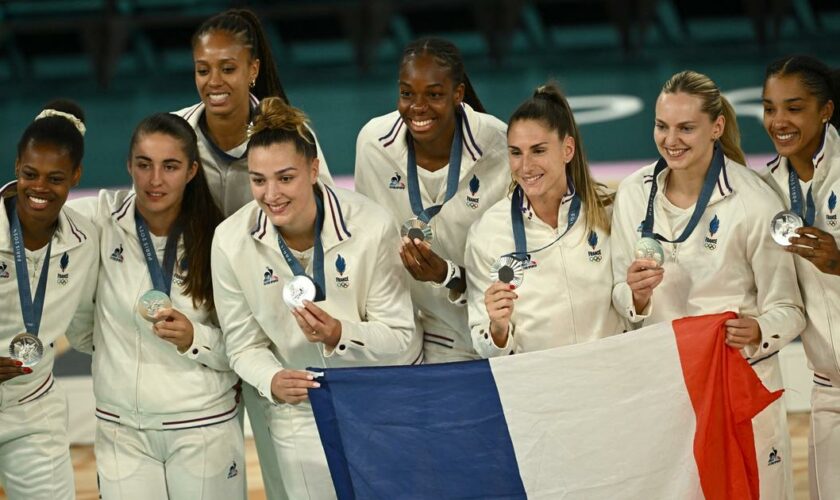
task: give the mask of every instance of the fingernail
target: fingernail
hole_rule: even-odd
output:
[[[509,286],[511,291],[512,290],[513,290],[517,287],[513,284],[510,284]]]
[[[28,374],[32,372],[32,369],[28,367],[24,367],[22,371],[24,372],[22,373]]]
[[[23,365],[23,363],[21,361],[17,360],[15,360],[15,366],[19,367]]]
[[[320,383],[314,382],[313,384],[313,388],[318,388],[320,387]]]
[[[310,380],[314,380],[314,377],[311,375],[307,375],[307,379]]]

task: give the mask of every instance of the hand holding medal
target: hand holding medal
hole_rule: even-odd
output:
[[[152,331],[160,338],[175,345],[182,354],[192,346],[194,338],[194,329],[191,321],[181,312],[170,307],[157,309],[156,319],[152,327]]]
[[[32,372],[31,368],[23,366],[23,362],[9,357],[0,357],[0,383],[10,380],[21,375],[28,374]]]
[[[341,322],[337,320],[324,311],[314,303],[308,300],[302,306],[294,308],[291,311],[299,327],[310,343],[321,343],[331,348],[335,348],[341,337],[342,329]]]
[[[415,239],[405,236],[402,239],[399,251],[400,257],[403,265],[409,272],[414,279],[418,281],[440,283],[446,279],[448,267],[446,261],[443,259],[432,250],[428,239]]]
[[[786,251],[796,254],[812,263],[822,272],[827,274],[840,275],[840,250],[833,235],[814,227],[803,227],[798,229],[789,241],[790,245],[785,247]]]

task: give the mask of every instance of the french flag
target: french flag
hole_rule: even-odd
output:
[[[767,391],[739,351],[724,346],[724,321],[734,317],[733,312],[662,323],[595,342],[489,360],[414,367],[386,367],[325,370],[320,389],[308,391],[338,499],[758,499],[758,477],[751,419],[783,393]]]

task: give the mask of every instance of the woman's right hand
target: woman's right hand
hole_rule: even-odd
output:
[[[7,357],[0,357],[0,383],[10,380],[21,375],[32,373],[32,369],[28,367],[23,367],[23,362]]]
[[[495,281],[485,292],[485,306],[490,319],[490,332],[496,345],[500,347],[506,345],[510,322],[514,308],[514,302],[519,296],[514,292],[515,286],[511,284],[499,281]]]
[[[653,260],[643,259],[637,259],[632,262],[628,268],[626,281],[632,292],[635,311],[640,314],[649,304],[654,290],[662,281],[664,277],[664,269]]]
[[[309,372],[301,370],[296,370],[282,369],[273,376],[271,384],[271,391],[274,398],[281,403],[297,404],[307,399],[308,395],[307,389],[320,387],[319,383],[314,381],[314,376]]]

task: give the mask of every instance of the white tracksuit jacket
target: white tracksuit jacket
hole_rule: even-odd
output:
[[[152,330],[152,323],[145,320],[136,311],[137,300],[153,286],[138,238],[135,225],[135,197],[132,192],[101,190],[98,197],[73,200],[71,204],[94,222],[100,237],[100,263],[93,330],[85,334],[68,337],[75,348],[93,355],[92,367],[97,418],[140,429],[178,429],[204,426],[229,420],[237,415],[237,376],[229,367],[221,333],[210,313],[193,307],[192,298],[182,293],[184,271],[176,264],[170,297],[175,308],[189,318],[194,328],[194,343],[184,354],[179,353],[175,345],[156,336]],[[178,242],[177,263],[184,257],[183,236]]]
[[[694,231],[685,242],[678,244],[662,243],[665,251],[664,279],[655,289],[646,315],[640,315],[634,310],[631,291],[626,282],[626,272],[634,258],[634,247],[641,234],[641,224],[645,217],[655,163],[643,168],[628,177],[620,184],[614,208],[611,239],[614,280],[613,300],[617,310],[633,322],[651,324],[687,316],[708,314],[730,310],[757,320],[763,333],[759,345],[745,347],[742,351],[766,387],[772,391],[782,388],[778,351],[798,335],[806,325],[792,257],[773,241],[769,231],[769,220],[782,208],[779,199],[755,172],[727,158],[717,180],[711,199]],[[792,493],[792,477],[790,444],[783,401],[777,400],[753,419],[762,498],[788,498]],[[664,169],[657,179],[659,190],[654,201],[655,219],[654,231],[674,240],[681,234],[694,207],[682,211],[669,203],[663,193],[669,169]],[[681,224],[670,227],[669,214],[682,213]]]
[[[330,189],[319,183],[324,201],[325,215],[321,237],[323,241],[326,300],[316,304],[342,323],[342,336],[335,349],[325,354],[322,344],[313,344],[307,340],[282,298],[283,285],[293,276],[278,246],[277,231],[254,200],[218,226],[213,243],[212,263],[215,300],[231,365],[239,375],[272,402],[271,381],[276,372],[284,368],[299,369],[324,366],[324,359],[328,367],[379,365],[403,365],[419,362],[421,355],[421,341],[414,328],[411,303],[405,276],[397,252],[399,237],[395,226],[382,216],[380,207],[363,196],[343,189]],[[312,275],[311,261],[305,271]]]
[[[173,113],[186,119],[196,132],[198,139],[199,154],[211,192],[217,205],[226,218],[253,199],[250,189],[250,182],[248,172],[246,155],[235,157],[222,150],[202,131],[201,122],[205,107],[203,101]],[[333,182],[328,166],[314,131],[308,127],[316,141],[317,155],[319,159],[319,179],[328,185],[332,186]],[[254,96],[250,95],[252,110],[256,110],[260,101]]]
[[[431,248],[440,256],[463,266],[468,227],[485,211],[505,196],[510,180],[505,124],[493,116],[475,111],[467,104],[463,104],[465,119],[462,124],[463,142],[458,192],[430,222],[435,235]],[[369,120],[359,133],[356,148],[355,181],[356,190],[382,205],[390,212],[397,227],[414,215],[411,210],[407,186],[407,129],[398,111]],[[448,288],[433,288],[430,283],[416,281],[409,275],[413,303],[417,310],[417,322],[423,333],[426,362],[437,362],[473,359],[477,357],[470,338],[465,296],[459,300],[460,304],[453,304],[448,297]],[[421,181],[420,190],[424,209],[445,199],[445,184],[439,193],[429,193]]]
[[[54,381],[52,374],[55,353],[53,344],[58,338],[77,326],[79,317],[89,318],[92,313],[98,263],[97,233],[90,223],[72,209],[65,205],[59,215],[57,228],[53,235],[44,307],[38,336],[44,346],[43,358],[33,369],[32,373],[19,376],[0,384],[0,410],[32,401],[46,393],[53,387]],[[0,189],[0,304],[0,347],[4,356],[8,357],[8,347],[13,337],[26,331],[22,315],[11,238],[9,219],[4,200],[15,193],[17,182],[11,182]],[[42,264],[27,259],[27,267],[33,299],[41,272]],[[27,422],[20,422],[23,428]]]
[[[840,387],[840,277],[822,272],[804,258],[795,257],[798,278],[805,306],[807,325],[801,336],[811,367],[822,379],[814,379],[824,384],[828,383],[834,387]],[[811,184],[816,210],[814,226],[833,235],[840,245],[840,226],[838,218],[837,196],[840,192],[840,137],[837,130],[828,123],[826,127],[822,144],[813,158],[815,170]],[[790,199],[788,178],[789,166],[787,158],[777,156],[761,174],[783,199],[785,208],[790,208]]]
[[[489,209],[470,229],[465,257],[468,275],[469,317],[473,343],[478,353],[485,358],[506,354],[535,351],[594,340],[624,331],[624,321],[613,308],[611,299],[612,281],[609,235],[600,228],[586,229],[586,215],[583,208],[573,228],[549,248],[531,255],[531,262],[526,266],[523,284],[514,291],[519,297],[515,300],[507,346],[497,348],[489,332],[489,320],[484,301],[484,293],[492,283],[489,274],[490,268],[500,256],[515,251],[510,211],[511,199],[503,199]],[[522,199],[523,220],[528,249],[537,249],[549,244],[565,231],[572,193],[568,193],[562,200],[558,215],[558,228],[553,228],[538,218],[525,195]]]

